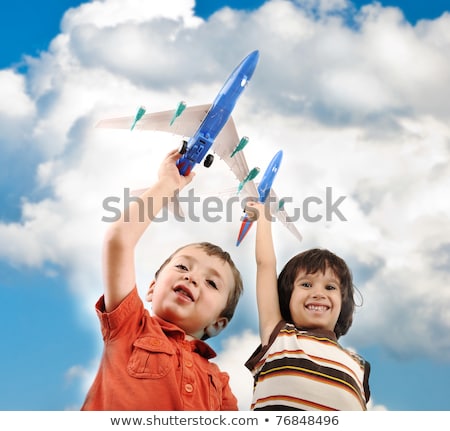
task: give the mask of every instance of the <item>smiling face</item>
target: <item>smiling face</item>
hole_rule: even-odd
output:
[[[201,339],[206,333],[209,337],[215,335],[228,324],[228,318],[220,316],[226,305],[231,292],[234,286],[234,278],[230,265],[217,256],[209,255],[199,246],[192,245],[181,249],[176,253],[171,258],[159,272],[157,277],[150,286],[147,299],[152,302],[152,310],[157,316],[178,326],[186,332],[187,337]]]
[[[317,329],[325,329],[334,331],[337,322],[341,311],[342,299],[340,284],[333,271],[328,266],[324,272],[320,271],[308,275],[305,271],[300,271],[295,279],[291,297],[289,303],[289,307],[293,322],[298,328]]]
[[[292,311],[300,322],[309,315],[300,316],[302,309],[297,309],[297,307],[291,299],[294,291],[299,285],[303,284],[304,295],[306,293],[308,284],[306,279],[306,284],[301,282],[301,277],[306,275],[313,276],[320,276],[339,283],[336,285],[330,284],[326,291],[328,292],[321,301],[324,302],[326,298],[334,298],[334,291],[333,287],[339,287],[340,296],[335,300],[336,304],[340,301],[340,312],[335,326],[333,330],[338,338],[347,333],[352,323],[355,304],[354,299],[354,293],[353,278],[350,270],[345,261],[341,258],[327,249],[313,248],[302,252],[292,257],[286,264],[279,275],[277,285],[281,316],[288,322],[296,324],[296,320],[293,318]],[[324,308],[317,307],[316,312],[316,317],[326,317],[331,311],[336,312],[336,307],[325,312]],[[317,315],[321,309],[325,313],[322,315]],[[314,326],[329,328],[331,325]],[[309,312],[313,311],[314,307],[309,306]],[[300,296],[300,291],[295,293]],[[314,287],[313,282],[310,286]],[[295,300],[296,303],[300,301]],[[309,321],[305,319],[306,323]]]

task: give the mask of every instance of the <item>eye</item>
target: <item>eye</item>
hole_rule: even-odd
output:
[[[331,290],[329,291],[333,290],[337,290],[337,287],[333,285],[327,285],[326,288],[326,290]]]
[[[212,287],[217,290],[218,289],[216,283],[212,280],[206,280],[208,285]]]
[[[181,264],[177,264],[176,266],[175,264],[175,267],[183,271],[188,271],[188,269],[185,265]]]
[[[308,282],[303,282],[302,281],[301,286],[306,288],[310,288],[312,287],[312,283]]]

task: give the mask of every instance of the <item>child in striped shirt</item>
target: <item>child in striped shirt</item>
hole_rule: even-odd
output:
[[[295,256],[285,265],[278,278],[276,272],[276,260],[272,238],[270,217],[264,217],[264,204],[250,202],[247,208],[247,214],[257,220],[256,245],[256,255],[257,271],[256,286],[261,344],[245,364],[255,378],[251,410],[366,410],[370,395],[369,382],[370,365],[359,355],[343,348],[338,342],[339,337],[346,334],[352,323],[355,304],[353,295],[354,291],[351,273],[344,260],[327,250],[321,249],[308,250]]]

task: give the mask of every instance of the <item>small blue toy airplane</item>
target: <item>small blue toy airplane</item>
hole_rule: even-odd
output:
[[[180,102],[176,110],[145,114],[145,107],[140,107],[135,117],[125,117],[102,120],[96,126],[102,128],[129,128],[134,129],[172,132],[186,136],[190,136],[189,140],[184,140],[179,152],[184,155],[178,160],[177,164],[180,174],[185,176],[189,174],[195,165],[203,161],[206,167],[210,167],[214,159],[213,154],[207,154],[211,148],[223,158],[230,155],[234,149],[235,153],[241,151],[248,141],[245,137],[239,140],[231,115],[237,101],[253,75],[259,59],[259,51],[255,50],[243,59],[228,78],[211,105],[206,105],[187,107],[185,102]],[[220,153],[220,148],[225,151]]]
[[[270,195],[270,209],[272,214],[282,221],[285,225],[299,241],[303,238],[293,223],[289,221],[286,213],[283,207],[283,202],[279,201],[275,193],[272,189],[273,182],[277,174],[282,160],[283,154],[282,150],[279,150],[272,159],[263,175],[262,179],[258,186],[257,190],[254,190],[254,196],[258,195],[258,201],[264,204]],[[248,217],[246,213],[242,222],[236,245],[238,246],[242,241],[250,229],[253,223]]]

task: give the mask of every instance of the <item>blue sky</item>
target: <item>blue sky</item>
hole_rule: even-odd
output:
[[[4,6],[0,19],[0,33],[1,39],[8,42],[3,43],[0,60],[0,67],[7,67],[20,62],[23,55],[35,55],[48,47],[49,41],[60,31],[60,23],[62,16],[67,9],[78,6],[84,2],[80,1],[62,0],[57,2],[50,0],[44,0],[38,3],[30,1],[15,3],[11,2]],[[418,19],[429,18],[433,19],[441,15],[443,11],[449,10],[446,0],[438,0],[427,2],[405,0],[403,1],[380,1],[385,6],[395,6],[401,8],[405,16],[410,22],[415,23]],[[216,1],[202,0],[196,2],[195,10],[199,16],[207,18],[215,11],[225,6],[237,9],[252,9],[261,6],[265,1],[235,0],[231,1],[221,0]],[[353,1],[354,6],[358,7],[370,2],[364,1]],[[44,9],[45,13],[41,14]]]
[[[360,7],[370,2],[352,2],[355,7],[344,12],[363,21],[364,31],[353,33],[320,17],[299,13],[285,42],[306,55],[294,65],[300,76],[331,75],[321,86],[299,84],[287,65],[285,81],[277,81],[277,50],[267,33],[258,38],[256,14],[263,1],[197,1],[193,14],[176,0],[185,23],[182,29],[205,43],[198,48],[220,77],[198,70],[187,76],[203,76],[202,82],[167,82],[167,92],[154,84],[161,78],[157,63],[166,64],[163,36],[155,44],[151,67],[132,62],[147,55],[138,45],[136,56],[128,49],[94,55],[95,42],[103,39],[90,24],[104,21],[109,7],[114,11],[114,0],[105,1],[104,10],[79,9],[84,2],[47,1],[4,4],[0,16],[0,31],[3,42],[0,57],[0,88],[7,100],[0,104],[0,294],[3,355],[0,361],[0,410],[52,410],[79,409],[88,383],[97,366],[101,345],[93,304],[101,290],[99,200],[115,184],[132,177],[137,184],[145,177],[141,137],[136,138],[136,146],[124,153],[120,141],[124,135],[107,135],[111,148],[85,126],[100,113],[109,111],[121,114],[127,107],[141,104],[140,97],[157,97],[162,110],[170,108],[172,101],[185,96],[205,104],[246,50],[235,43],[241,36],[261,45],[261,63],[242,103],[239,124],[248,126],[258,138],[265,107],[274,108],[264,134],[293,153],[300,151],[289,142],[300,137],[298,145],[320,146],[342,141],[342,151],[329,158],[331,164],[347,153],[346,168],[339,179],[332,177],[333,170],[315,161],[324,151],[302,147],[302,156],[309,155],[308,164],[299,159],[305,193],[321,193],[313,184],[328,180],[341,194],[346,192],[351,225],[302,225],[307,247],[321,241],[346,251],[365,302],[344,342],[372,362],[371,388],[375,407],[391,410],[450,410],[447,393],[450,382],[450,353],[448,304],[450,253],[448,213],[442,198],[448,190],[448,171],[449,113],[445,96],[449,86],[448,40],[441,34],[448,2],[388,1],[362,18]],[[339,51],[367,44],[376,52],[381,44],[386,59],[368,66],[356,55],[355,70],[361,65],[361,74],[332,74],[325,63],[295,39],[306,37],[297,28],[308,28],[312,35],[327,27],[339,37],[335,46],[312,40],[344,69],[346,56]],[[235,342],[248,342],[253,351],[257,327],[252,300],[252,271],[244,273],[248,292],[227,333],[211,343],[225,357],[222,367],[236,366],[229,351]],[[142,31],[158,34],[157,14],[134,18]],[[278,243],[282,257],[293,254],[290,237],[280,230]],[[403,81],[433,83],[422,94],[404,85]],[[221,6],[230,6],[235,21],[243,20],[236,30],[223,11],[212,16]],[[366,150],[369,158],[383,157],[377,174],[370,175],[371,166],[365,159]],[[395,48],[419,45],[417,56],[393,49],[390,41],[400,41]],[[348,101],[349,92],[339,92],[349,78],[359,88]],[[230,54],[226,53],[227,32],[215,30],[218,22],[230,27]],[[243,260],[252,255],[251,238],[237,254]],[[386,6],[395,6],[409,24],[386,12]],[[186,69],[190,56],[181,54],[178,71]],[[77,96],[84,87],[93,98],[91,103]],[[442,288],[442,295],[424,294],[424,289]],[[296,164],[286,161],[286,170],[296,176]],[[270,151],[250,152],[249,157],[270,156]],[[131,167],[120,169],[120,159],[127,158]],[[442,232],[424,228],[428,224],[441,226]],[[273,2],[274,11],[283,11],[282,2]],[[74,10],[60,26],[64,13],[73,6]],[[403,52],[405,64],[395,62],[399,52]],[[150,273],[143,271],[140,275],[144,286]],[[305,10],[317,3],[312,0],[303,2]],[[168,250],[180,245],[168,238]],[[384,26],[386,39],[375,29]],[[175,12],[161,11],[162,16],[169,17]],[[114,87],[126,100],[112,94]],[[88,83],[94,75],[100,84]],[[367,92],[367,82],[377,90]],[[326,98],[319,97],[324,90],[329,91]],[[178,53],[176,43],[169,52]],[[224,64],[217,60],[225,52]],[[304,129],[298,137],[294,129]]]

